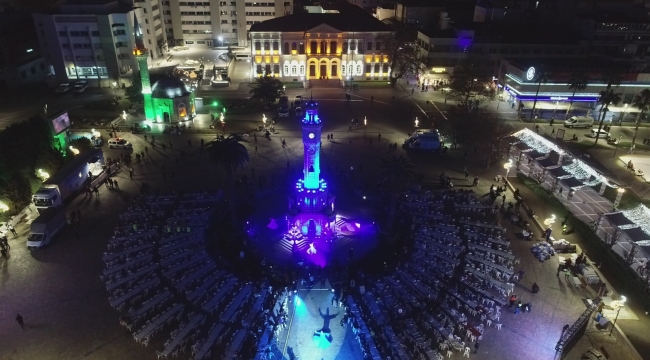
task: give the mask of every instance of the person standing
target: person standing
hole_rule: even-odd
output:
[[[129,175],[131,180],[133,180],[134,172],[134,171],[131,167],[129,170]]]
[[[113,180],[113,184],[116,189],[119,189],[119,186],[117,180]]]
[[[16,237],[17,235],[17,233],[13,225],[9,223],[7,227],[10,232]]]
[[[532,288],[532,293],[536,294],[537,293],[538,293],[540,288],[539,287],[536,283],[533,283],[532,287],[531,290]]]
[[[475,349],[474,353],[477,353],[479,348],[479,342],[477,341],[474,346],[474,351]]]
[[[469,172],[466,168],[464,172],[465,181],[467,181],[469,176]]]
[[[519,281],[523,280],[524,275],[525,273],[523,269],[521,269],[518,273],[518,279]]]
[[[25,329],[25,326],[24,321],[22,316],[18,313],[15,319],[16,319],[17,323],[21,326],[22,329]]]

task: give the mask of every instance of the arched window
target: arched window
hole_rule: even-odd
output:
[[[359,63],[357,66],[356,73],[358,74],[362,74],[362,67]]]
[[[291,50],[295,51],[297,50],[297,46],[296,42],[293,42],[292,45]]]
[[[289,43],[287,42],[284,43],[284,48],[283,53],[285,54],[289,54]]]
[[[353,65],[348,65],[348,71],[349,75],[354,76],[352,75],[356,75],[355,74],[353,70],[354,69]]]
[[[287,75],[289,75],[289,65],[284,65],[284,73],[285,77]]]
[[[300,65],[300,75],[304,76],[305,72],[305,67],[304,65]]]
[[[346,70],[347,66],[345,65],[343,65],[342,68],[342,75],[345,76],[347,75],[347,71]]]
[[[291,75],[297,75],[297,67],[296,65],[292,65],[291,68]]]

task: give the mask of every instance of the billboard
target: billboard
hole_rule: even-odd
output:
[[[70,127],[70,120],[67,111],[63,111],[65,112],[60,113],[52,118],[51,122],[54,133],[56,135],[61,133]]]

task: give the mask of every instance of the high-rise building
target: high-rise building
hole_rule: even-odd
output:
[[[16,87],[26,83],[32,83],[42,81],[48,72],[42,57],[37,35],[32,21],[31,20],[31,13],[16,11],[0,13],[0,89]]]
[[[173,46],[225,47],[232,46],[248,46],[248,37],[247,33],[251,25],[273,18],[291,14],[293,10],[293,0],[264,0],[267,2],[254,2],[250,0],[216,0],[194,1],[167,0],[161,1],[165,30],[169,39],[173,39]],[[140,4],[158,0],[136,0],[135,6],[143,6]]]
[[[137,62],[132,52],[135,46],[133,16],[146,19],[143,9],[130,6],[116,0],[103,0],[90,1],[86,0],[61,5],[57,12],[34,14],[34,20],[44,61],[50,73],[49,80],[54,84],[77,80],[88,80],[93,85],[108,87],[119,80],[120,76],[138,69]],[[145,22],[141,25],[144,44],[148,47],[150,60],[162,56],[162,49],[158,45],[153,24]]]

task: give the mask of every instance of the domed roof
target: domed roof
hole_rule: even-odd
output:
[[[185,83],[180,79],[176,77],[171,76],[167,76],[162,78],[155,83],[152,88],[152,98],[167,98],[171,99],[182,96],[187,96],[191,94],[191,91],[187,87]]]

